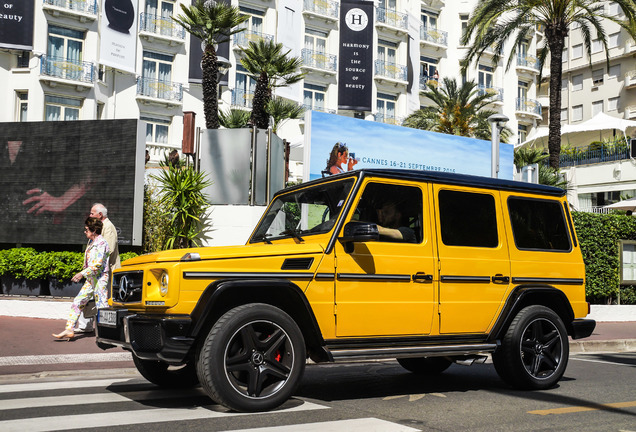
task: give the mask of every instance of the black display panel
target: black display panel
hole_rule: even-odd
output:
[[[34,10],[35,0],[5,0],[0,3],[0,47],[5,48],[29,51],[33,50],[33,40]]]
[[[141,220],[143,201],[144,138],[137,119],[129,120],[113,120],[0,123],[0,243],[41,244],[86,244],[86,238],[83,232],[84,222],[93,203],[101,201],[107,208],[109,217],[118,229],[119,245],[140,245]]]

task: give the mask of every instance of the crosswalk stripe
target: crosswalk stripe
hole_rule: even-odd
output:
[[[128,352],[115,352],[111,353],[96,353],[74,354],[37,355],[23,356],[12,356],[0,357],[0,366],[32,365],[53,364],[83,363],[94,362],[109,362],[132,361],[132,354]]]
[[[42,417],[0,421],[0,430],[4,432],[44,432],[77,429],[77,425],[86,424],[92,428],[103,427],[123,426],[135,424],[143,424],[164,422],[219,418],[263,414],[261,413],[240,413],[218,412],[202,407],[194,407],[190,408],[172,408],[126,411],[118,411],[115,415],[110,412]],[[292,408],[275,411],[281,413],[323,409],[328,409],[328,407],[305,401],[303,404]]]
[[[23,392],[47,390],[53,390],[79,388],[104,387],[117,383],[125,382],[138,376],[133,376],[128,378],[116,378],[110,379],[88,380],[62,381],[32,383],[12,384],[0,385],[0,393],[6,393]]]
[[[357,419],[300,424],[260,428],[233,430],[230,432],[296,432],[300,430],[304,432],[336,432],[340,431],[345,432],[414,432],[420,430],[375,418],[363,418]]]

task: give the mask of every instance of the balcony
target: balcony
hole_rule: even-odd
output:
[[[144,77],[137,77],[137,98],[147,102],[159,102],[168,105],[182,105],[183,89],[181,83],[176,83]]]
[[[630,148],[622,136],[613,141],[597,143],[581,148],[574,148],[560,154],[560,167],[587,165],[618,161],[621,160],[630,159]]]
[[[150,142],[146,142],[146,149],[149,153],[150,159],[148,163],[149,166],[159,166],[160,162],[165,160],[165,159],[169,154],[172,150],[176,150],[181,151],[181,144],[155,143]]]
[[[95,68],[93,63],[57,57],[42,56],[40,66],[41,80],[47,80],[52,87],[58,83],[76,85],[79,91],[87,87],[92,87],[95,79]]]
[[[634,105],[626,107],[625,112],[625,116],[624,114],[625,119],[636,119],[636,106]]]
[[[97,0],[43,0],[43,10],[54,16],[58,16],[62,15],[75,18],[82,22],[93,21],[97,19],[97,13],[98,9]]]
[[[395,82],[406,84],[407,82],[407,70],[406,66],[398,65],[397,64],[380,60],[375,60],[375,78],[384,79]]]
[[[536,100],[523,98],[516,98],[516,114],[520,116],[524,117],[528,116],[537,119],[541,119],[542,117],[541,105]]]
[[[420,26],[420,42],[423,44],[427,44],[432,45],[438,48],[447,48],[448,44],[447,40],[448,36],[447,32],[442,31],[437,29],[429,29],[425,26]]]
[[[533,56],[517,56],[517,69],[523,71],[527,71],[536,74],[538,74],[540,70],[540,64],[539,59]]]
[[[433,78],[433,76],[429,76],[423,75],[420,78],[419,82],[420,82],[419,88],[422,92],[431,90],[432,88],[436,88],[440,87],[439,78]]]
[[[303,63],[301,68],[311,69],[326,73],[330,75],[335,75],[337,71],[337,57],[334,55],[328,54],[307,49],[302,49],[301,54]]]
[[[237,88],[231,90],[231,106],[235,107],[252,108],[252,104],[254,93],[252,92],[247,92],[242,89],[235,89]]]
[[[151,41],[155,38],[166,41],[173,45],[185,43],[185,29],[170,18],[165,18],[163,17],[145,13],[140,13],[140,35],[145,37]]]
[[[493,87],[487,87],[479,84],[478,89],[478,93],[481,97],[481,95],[488,94],[491,98],[491,103],[503,103],[504,93],[503,88]]]
[[[379,113],[375,114],[375,121],[381,123],[401,126],[404,120],[404,118],[398,117],[391,115]]]
[[[274,36],[272,35],[260,32],[246,30],[246,31],[241,32],[233,35],[234,48],[241,48],[239,47],[247,48],[250,42],[257,42],[261,40],[267,40],[274,41]]]
[[[408,32],[408,14],[398,12],[394,10],[388,9],[382,7],[378,7],[376,17],[378,25],[379,25],[393,29],[397,29],[402,32]]]
[[[303,14],[317,18],[323,19],[328,22],[336,22],[339,17],[340,4],[337,2],[329,0],[304,0],[303,5]]]
[[[625,88],[629,89],[636,88],[636,70],[628,71],[625,75]]]

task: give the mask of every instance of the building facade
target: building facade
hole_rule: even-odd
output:
[[[489,53],[470,67],[465,77],[460,76],[460,62],[467,49],[459,43],[468,18],[478,0],[381,0],[370,3],[373,15],[367,24],[373,28],[370,49],[372,60],[370,87],[365,89],[371,101],[366,111],[344,109],[339,101],[342,89],[341,70],[349,65],[351,58],[341,58],[341,3],[332,0],[231,0],[249,19],[244,25],[245,31],[234,36],[229,45],[229,60],[232,65],[220,94],[220,109],[250,108],[255,82],[240,65],[241,48],[251,41],[263,38],[281,42],[303,61],[304,81],[287,88],[277,89],[276,94],[312,109],[399,125],[412,112],[430,103],[422,93],[446,77],[477,81],[480,91],[493,94],[492,109],[508,116],[514,142],[521,142],[533,134],[542,120],[541,96],[537,94],[538,65],[535,52],[542,33],[520,44],[517,57],[507,69],[505,55],[498,64],[492,64]],[[204,127],[201,84],[192,78],[190,36],[170,16],[181,12],[180,3],[190,4],[190,0],[120,0],[135,8],[134,22],[129,29],[115,29],[119,38],[112,42],[108,33],[113,29],[105,9],[108,0],[34,0],[32,49],[0,44],[0,94],[7,103],[0,113],[0,122],[138,118],[147,122],[146,140],[152,163],[156,164],[168,150],[181,147],[184,111],[196,112],[196,126]],[[303,145],[303,120],[289,120],[280,127],[279,134],[297,148]],[[627,44],[620,42],[625,55],[619,60],[621,80],[633,67],[621,62],[631,58]],[[291,167],[292,180],[302,178],[302,161],[297,156]],[[584,82],[592,81],[592,75],[581,65]],[[628,106],[621,99],[617,112],[629,112]],[[587,106],[573,95],[571,103]],[[575,74],[575,59],[571,58],[571,74]],[[617,91],[629,91],[617,83]]]

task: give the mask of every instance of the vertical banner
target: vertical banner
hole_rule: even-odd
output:
[[[419,43],[420,33],[420,20],[415,15],[408,13],[408,29],[409,33],[407,46],[408,50],[408,75],[407,102],[408,112],[413,112],[419,109],[420,105],[420,97],[419,93],[420,87],[420,47]]]
[[[373,53],[373,21],[374,5],[373,1],[342,0],[340,12],[340,37],[339,60],[338,93],[339,110],[372,111]]]
[[[34,6],[36,0],[5,0],[0,3],[0,48],[17,49],[28,51],[33,49]]]
[[[100,63],[126,72],[135,73],[137,38],[137,15],[138,4],[137,0],[104,0],[102,10],[101,24]]]
[[[279,0],[278,7],[277,41],[283,44],[284,48],[284,52],[289,50],[289,57],[301,57],[304,40],[298,36],[302,34],[302,16],[303,4],[302,0]],[[276,88],[276,96],[284,97],[299,103],[302,101],[302,83],[298,82],[290,85]]]
[[[189,61],[189,73],[188,82],[193,83],[202,83],[202,70],[201,65],[203,50],[203,42],[198,38],[190,34]],[[217,52],[217,57],[223,57],[229,61],[230,44],[229,40],[218,45]],[[227,73],[221,77],[218,84],[224,86],[228,86],[228,76]],[[227,0],[219,0],[223,3],[229,4]],[[193,6],[198,0],[191,0]]]

